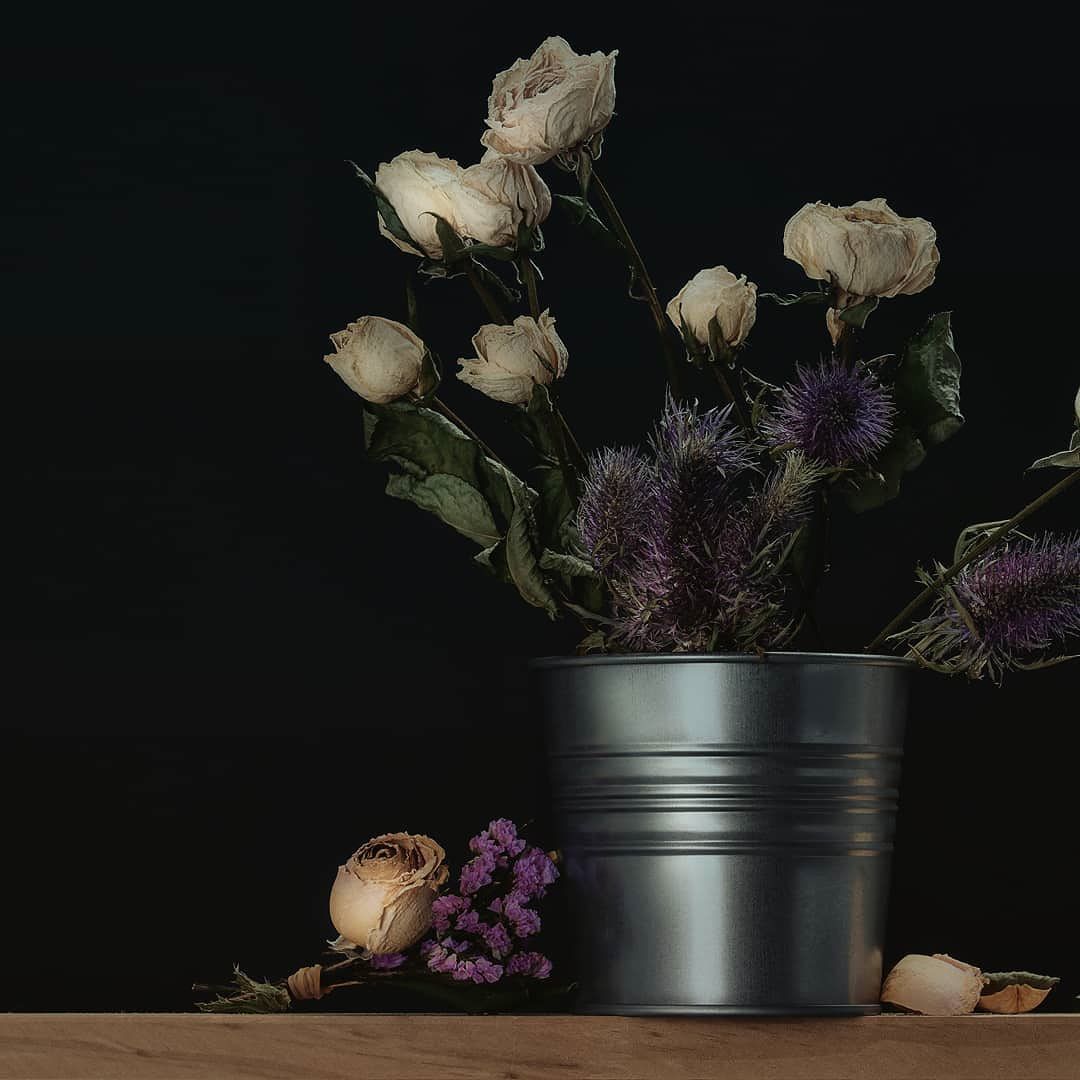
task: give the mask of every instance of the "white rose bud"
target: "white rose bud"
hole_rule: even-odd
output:
[[[441,258],[442,248],[436,229],[438,215],[454,226],[455,216],[454,195],[464,171],[456,161],[418,150],[401,153],[388,163],[380,164],[375,175],[375,184],[393,207],[406,230],[421,250],[392,236],[379,214],[379,231],[400,249],[412,254]]]
[[[344,940],[339,944],[355,946],[377,955],[403,951],[421,939],[431,925],[433,899],[448,876],[448,869],[443,865],[445,850],[428,836],[394,833],[375,837],[358,849],[338,871],[329,900],[331,922]]]
[[[547,385],[564,375],[568,365],[568,351],[555,330],[555,321],[546,310],[537,320],[527,316],[517,317],[512,325],[487,324],[481,327],[472,340],[478,359],[460,359],[458,378],[496,400],[512,404],[526,404],[536,383]]]
[[[459,185],[453,190],[454,222],[460,235],[481,243],[499,246],[512,246],[516,243],[519,225],[536,227],[546,220],[551,210],[552,202],[549,188],[532,165],[520,165],[494,155],[486,155],[483,161],[462,171]]]
[[[935,228],[923,218],[901,218],[888,205],[883,197],[837,208],[821,202],[807,204],[786,223],[783,240],[785,256],[799,263],[810,278],[830,282],[852,298],[889,297],[919,293],[933,283],[939,258]]]
[[[392,320],[376,316],[364,316],[329,337],[336,351],[324,358],[350,388],[366,400],[379,404],[387,404],[418,390],[423,379],[426,345],[408,327]]]
[[[757,286],[743,275],[738,277],[723,266],[703,270],[696,274],[668,304],[666,312],[676,328],[681,330],[680,319],[700,344],[709,345],[709,323],[716,316],[723,339],[729,346],[735,347],[743,343],[755,322]]]
[[[614,68],[617,51],[605,56],[601,51],[585,56],[576,54],[562,37],[550,37],[542,43],[529,59],[521,59],[495,77],[488,105],[487,130],[481,138],[483,145],[520,164],[540,164],[587,141],[606,127],[613,115],[615,100]]]

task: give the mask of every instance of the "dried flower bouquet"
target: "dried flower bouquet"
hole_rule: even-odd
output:
[[[949,312],[937,313],[894,354],[860,356],[860,335],[881,300],[919,293],[932,285],[940,257],[934,227],[924,218],[899,216],[882,197],[838,208],[818,201],[795,212],[783,231],[783,250],[816,286],[799,294],[758,293],[756,284],[720,265],[697,272],[665,307],[596,165],[615,104],[615,53],[579,55],[557,36],[495,77],[488,104],[483,159],[467,168],[431,153],[408,150],[361,179],[375,198],[379,231],[415,262],[408,279],[406,323],[365,315],[334,335],[328,363],[363,400],[367,456],[392,466],[386,492],[433,513],[479,546],[474,560],[553,618],[572,614],[586,627],[581,651],[711,652],[768,650],[815,637],[814,600],[825,567],[828,509],[840,501],[858,513],[871,510],[898,496],[904,476],[961,427],[959,362]],[[1071,444],[1031,466],[1064,470],[1060,481],[1010,519],[965,528],[950,563],[917,570],[923,591],[867,645],[868,652],[891,644],[933,670],[999,680],[1007,670],[1058,663],[1080,628],[1080,536],[1027,536],[1020,528],[1030,515],[1080,479],[1080,394]],[[584,453],[559,410],[558,393],[571,355],[540,295],[541,227],[555,207],[619,254],[630,273],[630,294],[648,307],[670,386],[662,414],[646,446]],[[520,477],[438,395],[440,372],[436,355],[418,332],[415,275],[466,280],[487,313],[456,373],[461,382],[504,404],[537,455],[536,468]],[[773,385],[743,362],[759,303],[820,306],[830,346],[816,362],[810,349],[786,385]],[[551,162],[575,178],[576,194],[553,194],[536,167]],[[717,407],[699,403],[708,391],[716,395]]]

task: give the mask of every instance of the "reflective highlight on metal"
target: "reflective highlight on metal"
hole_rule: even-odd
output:
[[[565,856],[564,877],[575,924],[580,1012],[616,1014],[854,1014],[878,1012],[884,930],[910,664],[893,657],[779,653],[758,656],[624,656],[534,660],[532,674],[546,728],[559,844]]]

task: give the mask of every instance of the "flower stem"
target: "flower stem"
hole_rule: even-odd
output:
[[[467,436],[476,442],[484,454],[508,471],[512,471],[492,449],[444,402],[437,397],[432,397],[425,402],[457,426]]]
[[[664,356],[668,382],[673,394],[678,398],[683,397],[681,373],[676,356],[671,347],[668,331],[668,321],[660,304],[656,291],[640,253],[629,232],[610,194],[593,167],[590,182],[604,208],[613,230],[630,257],[637,276],[645,288],[646,298],[659,337]]]
[[[939,575],[928,585],[865,647],[864,651],[868,652],[881,645],[896,631],[903,627],[908,621],[941,587],[950,581],[963,569],[985,552],[994,546],[1019,525],[1080,479],[1080,469],[1074,469],[1056,484],[1026,506],[1013,517],[969,549],[963,557]]]
[[[533,319],[539,319],[540,313],[540,307],[537,288],[536,271],[530,257],[527,253],[520,256],[518,261],[523,281],[527,290],[530,312]]]
[[[490,318],[499,325],[508,325],[511,321],[506,315],[494,297],[481,280],[475,268],[470,261],[466,260],[464,264],[466,276],[483,304]]]

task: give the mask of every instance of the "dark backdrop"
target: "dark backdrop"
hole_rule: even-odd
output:
[[[329,334],[365,312],[403,318],[403,276],[410,260],[376,235],[372,205],[343,159],[373,167],[408,147],[476,161],[491,76],[554,32],[582,51],[618,47],[618,106],[601,165],[666,299],[699,268],[724,262],[769,289],[799,290],[805,279],[780,251],[783,222],[808,199],[843,203],[884,194],[901,213],[926,216],[939,228],[942,268],[930,292],[890,303],[873,318],[867,347],[889,348],[936,310],[954,309],[968,426],[906,482],[902,500],[838,528],[823,620],[831,647],[857,650],[912,593],[915,561],[946,556],[964,524],[1008,516],[1050,481],[1022,475],[1032,458],[1064,446],[1078,366],[1073,338],[1072,79],[1053,46],[1056,30],[1039,9],[975,23],[906,7],[878,17],[847,7],[587,16],[576,11],[477,15],[292,13],[292,22],[155,13],[152,20],[12,25],[6,39],[4,261],[14,273],[4,292],[3,762],[5,971],[0,1005],[15,1009],[186,1009],[193,980],[223,978],[234,960],[255,974],[282,975],[313,958],[329,929],[324,899],[336,865],[371,834],[401,828],[434,833],[453,851],[492,815],[531,819],[539,839],[547,827],[540,735],[529,714],[525,658],[572,648],[575,627],[551,624],[470,563],[471,546],[413,508],[381,497],[382,471],[361,461],[359,402],[321,362]],[[1066,667],[991,687],[920,677],[913,706],[886,960],[908,951],[945,950],[990,969],[1022,967],[1064,976],[1059,1009],[1080,991],[1075,885],[1077,669]],[[663,382],[645,309],[624,299],[622,272],[560,220],[551,222],[543,288],[572,354],[564,408],[591,444],[637,439],[656,414]],[[820,348],[819,313],[761,306],[752,361],[776,377]],[[455,281],[421,291],[426,334],[446,361],[463,354],[481,316],[465,286]],[[450,379],[444,396],[503,448],[511,445],[502,410]],[[1044,526],[1076,527],[1076,500],[1045,513]],[[564,174],[545,169],[553,188],[569,190]]]

